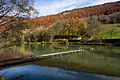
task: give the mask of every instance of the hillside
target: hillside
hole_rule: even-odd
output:
[[[64,12],[54,15],[45,16],[36,18],[30,20],[29,19],[30,23],[34,24],[34,28],[35,27],[43,26],[48,27],[56,21],[62,19],[70,18],[74,17],[78,17],[79,18],[92,16],[97,15],[108,15],[116,12],[120,12],[120,1],[116,1],[118,2],[107,3],[102,5],[100,5],[89,7],[77,9]]]
[[[108,39],[120,39],[120,24],[102,24],[100,27],[100,29],[103,29],[99,31],[98,34],[95,35],[95,37],[99,38],[103,37],[101,38]],[[96,28],[92,29],[96,31],[98,29]]]

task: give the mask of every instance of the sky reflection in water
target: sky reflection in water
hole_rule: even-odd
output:
[[[0,75],[4,75],[8,80],[120,80],[120,78],[114,77],[110,77],[102,75],[90,74],[82,72],[76,72],[65,70],[58,68],[54,68],[45,66],[29,65],[24,65],[26,66],[21,66],[10,68],[3,70],[0,71]]]

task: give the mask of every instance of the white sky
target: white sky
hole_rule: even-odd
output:
[[[74,9],[79,8],[90,6],[101,4],[109,2],[113,2],[118,1],[120,0],[36,0],[35,4],[35,8],[39,11],[39,16],[44,16],[48,15],[55,14],[62,12],[66,10],[70,10]]]

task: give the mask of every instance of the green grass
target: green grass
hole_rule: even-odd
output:
[[[105,39],[120,39],[120,27],[117,26],[120,26],[120,24],[102,24],[100,27],[101,30],[100,31],[98,34],[103,34],[101,35],[96,35],[96,37],[101,37]],[[111,38],[110,36],[110,32],[114,32],[114,33]],[[112,30],[114,31],[111,31]]]

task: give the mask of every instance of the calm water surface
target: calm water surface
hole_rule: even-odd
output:
[[[69,46],[63,45],[49,45],[31,44],[29,44],[18,46],[13,46],[9,48],[2,49],[0,52],[0,60],[16,58],[22,57],[33,56],[37,56],[39,55],[52,53],[59,52],[74,50],[83,50],[83,52],[78,52],[75,54],[71,54],[55,57],[51,59],[35,61],[27,63],[11,66],[8,67],[1,70],[0,71],[0,75],[2,75],[8,80],[120,80],[120,47],[116,47],[96,46],[70,45]]]

